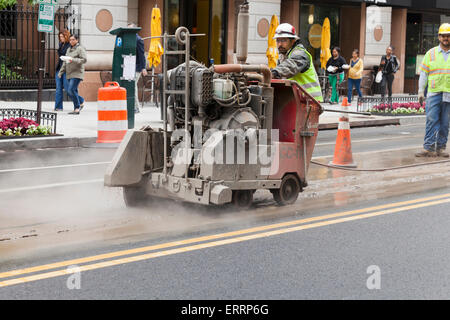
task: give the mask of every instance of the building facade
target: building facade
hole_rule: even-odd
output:
[[[315,66],[319,69],[320,43],[319,31],[326,17],[330,18],[331,30],[331,46],[339,46],[343,57],[348,61],[354,48],[358,49],[364,61],[366,73],[372,72],[374,66],[378,66],[381,57],[388,46],[393,46],[395,55],[400,59],[401,67],[395,78],[393,89],[394,93],[413,93],[417,91],[416,83],[418,78],[416,71],[417,64],[423,54],[431,47],[437,45],[437,30],[441,23],[450,22],[450,0],[353,0],[341,1],[319,0],[249,0],[250,12],[250,24],[248,36],[248,63],[266,63],[267,35],[272,15],[277,15],[281,23],[288,22],[295,26],[303,44],[313,56]],[[130,20],[142,28],[140,35],[144,38],[150,36],[151,9],[156,6],[161,9],[163,29],[173,34],[178,26],[184,25],[193,33],[205,33],[203,37],[193,38],[191,50],[193,58],[207,65],[211,63],[235,63],[237,20],[238,8],[245,0],[76,0],[72,0],[71,4],[78,7],[81,17],[80,38],[88,53],[87,71],[85,80],[80,86],[80,90],[90,100],[95,100],[98,87],[101,86],[101,72],[111,70],[114,37],[109,34],[110,30],[120,27],[125,27]],[[175,66],[181,61],[173,57],[168,66]],[[144,43],[147,52],[150,42],[148,38]],[[173,41],[169,46],[176,47]]]

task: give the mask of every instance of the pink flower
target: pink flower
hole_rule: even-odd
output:
[[[39,126],[39,124],[33,120],[24,118],[22,117],[18,117],[20,118],[15,118],[3,119],[0,123],[0,129],[4,131],[8,130],[9,129],[13,130],[18,127],[22,128],[21,129],[21,133],[25,135],[27,128],[31,125]]]

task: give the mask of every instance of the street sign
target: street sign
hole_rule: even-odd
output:
[[[39,32],[53,32],[54,22],[55,5],[53,4],[49,4],[45,3],[42,1],[39,5],[38,29]],[[56,2],[57,1],[52,0],[43,0],[46,1]]]
[[[58,1],[56,0],[39,0],[38,3],[41,4],[50,4],[57,5],[58,3]]]

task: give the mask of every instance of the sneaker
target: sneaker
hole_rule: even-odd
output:
[[[70,114],[78,114],[76,115],[80,114],[80,109],[75,109],[74,111],[67,113]]]
[[[80,112],[82,110],[84,106],[84,101],[81,105],[80,103]]]
[[[442,157],[448,158],[449,157],[449,153],[445,152],[444,153],[444,149],[437,149],[437,156]]]
[[[436,152],[424,149],[422,151],[415,154],[416,157],[435,157],[437,156]]]

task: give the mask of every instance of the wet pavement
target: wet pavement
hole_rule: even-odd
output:
[[[418,193],[450,186],[450,161],[431,164],[444,158],[415,158],[414,153],[417,148],[398,150],[376,151],[354,153],[353,157],[358,166],[357,170],[334,169],[311,163],[308,175],[308,186],[293,205],[281,207],[276,205],[270,192],[262,190],[256,192],[253,208],[245,211],[237,211],[231,206],[220,207],[195,205],[159,199],[144,208],[131,209],[125,207],[120,188],[107,188],[103,186],[102,179],[106,164],[99,164],[89,169],[90,180],[82,180],[78,183],[52,186],[50,179],[43,188],[36,187],[26,191],[27,197],[26,202],[21,192],[0,192],[3,209],[0,214],[0,261],[5,262],[12,259],[29,259],[33,256],[44,254],[53,255],[60,251],[64,252],[68,247],[85,248],[125,243],[131,241],[162,238],[206,232],[220,228],[244,227],[267,221],[285,219],[296,217],[313,217],[324,209],[332,209],[351,204],[362,204],[369,200],[383,199],[400,195]],[[424,163],[426,165],[385,171],[372,171],[375,169],[389,168],[415,164]],[[332,157],[313,157],[314,162],[327,164]],[[83,179],[83,172],[73,168],[68,168],[71,174]],[[63,172],[54,173],[55,178],[65,177]],[[106,155],[100,160],[107,160],[109,151],[103,151]],[[371,171],[360,171],[366,169]]]

